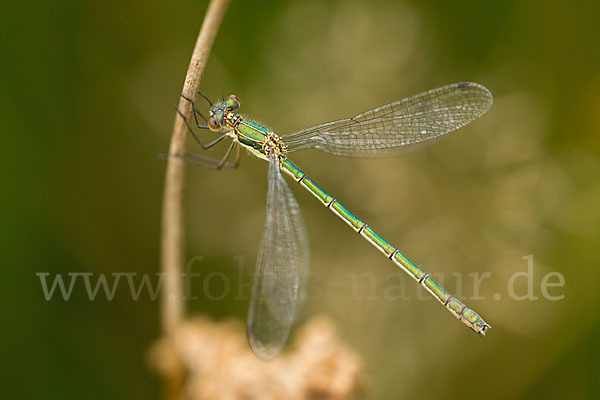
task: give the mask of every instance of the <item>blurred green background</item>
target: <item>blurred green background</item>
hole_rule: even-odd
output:
[[[218,37],[200,88],[213,99],[235,92],[242,100],[241,111],[282,134],[313,124],[346,116],[447,83],[469,80],[485,84],[495,95],[495,105],[483,119],[430,147],[395,158],[369,160],[340,158],[308,151],[292,157],[311,177],[435,277],[442,273],[447,288],[458,293],[494,327],[485,338],[478,338],[405,279],[389,263],[297,185],[291,185],[302,208],[311,242],[312,293],[304,319],[323,313],[334,321],[343,340],[361,354],[370,383],[367,399],[426,398],[594,398],[600,390],[600,303],[598,299],[600,216],[600,68],[598,2],[529,0],[493,2],[401,1],[233,1]],[[146,364],[146,350],[159,335],[158,304],[145,291],[134,301],[123,278],[111,302],[101,293],[91,302],[80,277],[67,302],[57,293],[47,302],[38,273],[48,273],[49,285],[58,274],[91,273],[93,285],[100,274],[128,273],[149,274],[155,285],[158,271],[160,214],[165,163],[155,155],[167,151],[176,103],[207,2],[126,1],[5,3],[1,27],[0,102],[3,195],[0,199],[3,271],[3,398],[40,399],[159,399],[161,382]],[[194,301],[185,302],[189,310],[219,319],[245,319],[250,284],[264,218],[267,164],[244,153],[239,169],[216,172],[189,166],[186,181],[187,258],[204,257],[194,265]],[[513,281],[516,295],[526,295],[530,281],[537,300],[519,300],[509,294],[511,277],[526,270],[528,256],[534,256],[531,280],[520,277]],[[541,292],[544,275],[559,272],[566,284],[548,289],[549,295],[565,297],[551,302]],[[404,280],[407,299],[389,299]],[[469,274],[486,274],[477,293]],[[210,152],[217,158],[224,145]]]

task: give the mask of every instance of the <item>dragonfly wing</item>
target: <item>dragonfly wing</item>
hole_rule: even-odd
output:
[[[265,227],[257,262],[248,318],[248,335],[250,344],[254,352],[263,359],[272,359],[280,352],[287,340],[291,327],[302,310],[307,295],[309,267],[309,251],[307,235],[299,206],[280,171],[279,157],[272,152],[269,165],[267,204]]]
[[[320,124],[283,137],[290,151],[312,148],[336,155],[354,157],[382,157],[394,155],[415,145],[434,139],[463,127],[483,115],[491,106],[493,98],[489,90],[479,84],[464,82],[445,86],[435,89],[367,111],[351,118]]]

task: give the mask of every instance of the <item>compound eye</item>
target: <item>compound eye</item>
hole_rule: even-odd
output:
[[[233,101],[238,104],[240,104],[240,100],[239,97],[234,94],[232,94],[228,96],[227,99],[229,99]]]
[[[208,120],[208,125],[210,130],[214,131],[218,131],[221,130],[221,124],[214,116],[210,116]]]
[[[238,109],[240,105],[240,101],[238,97],[236,95],[232,94],[233,95],[229,95],[225,100],[224,98],[224,102],[226,105],[230,110],[234,110]]]

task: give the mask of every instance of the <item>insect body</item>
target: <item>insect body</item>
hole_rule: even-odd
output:
[[[354,117],[317,125],[289,135],[279,136],[261,125],[235,113],[241,103],[234,94],[211,106],[206,126],[196,125],[222,134],[204,149],[228,136],[234,140],[223,160],[214,167],[223,167],[234,148],[244,147],[252,154],[269,162],[269,169],[266,222],[258,258],[248,318],[248,334],[251,347],[258,356],[267,359],[275,357],[284,345],[294,322],[301,311],[307,295],[309,267],[308,239],[298,204],[280,172],[285,172],[401,269],[421,285],[451,313],[475,332],[483,335],[490,326],[475,312],[453,296],[409,259],[308,177],[305,173],[288,159],[288,154],[303,149],[311,148],[337,155],[352,157],[377,157],[395,155],[404,149],[439,137],[460,128],[484,114],[492,104],[492,95],[486,88],[478,84],[465,82],[446,86],[364,112]],[[194,116],[199,114],[194,106]]]

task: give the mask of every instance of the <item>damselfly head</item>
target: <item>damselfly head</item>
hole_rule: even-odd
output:
[[[213,131],[220,131],[224,125],[224,121],[227,116],[227,114],[239,108],[240,104],[239,98],[235,95],[230,95],[222,100],[222,101],[212,106],[209,112],[208,127]]]

